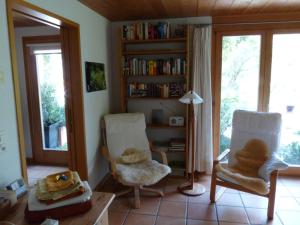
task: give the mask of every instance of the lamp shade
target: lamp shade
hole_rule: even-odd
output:
[[[191,90],[192,91],[187,92],[184,96],[179,99],[180,102],[186,104],[199,104],[203,102],[203,100],[198,94]]]

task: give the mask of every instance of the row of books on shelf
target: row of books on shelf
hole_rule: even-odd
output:
[[[160,97],[164,98],[173,97],[180,97],[184,95],[186,88],[186,87],[185,83],[175,82],[171,82],[173,83],[163,83],[165,84],[159,83],[146,83],[148,84],[142,83],[132,83],[128,85],[127,93],[128,97]]]
[[[169,38],[170,36],[170,24],[167,22],[159,22],[155,24],[150,23],[146,22],[143,23],[139,22],[141,23],[136,23],[127,25],[123,25],[122,33],[124,41],[125,40],[137,40],[158,39],[162,39]]]
[[[165,152],[170,151],[175,151],[180,152],[185,151],[185,139],[183,138],[172,138],[168,141],[154,141],[153,143],[155,147],[157,150]]]
[[[143,76],[148,75],[152,76],[161,75],[185,75],[186,73],[186,60],[182,58],[157,59],[152,59],[150,60],[138,58],[124,58],[123,65],[123,74],[126,75],[138,75]]]

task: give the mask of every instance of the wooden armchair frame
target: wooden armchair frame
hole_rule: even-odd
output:
[[[116,160],[115,160],[111,157],[110,156],[109,151],[107,146],[106,129],[104,120],[101,120],[101,131],[102,135],[103,145],[101,148],[102,155],[109,161],[110,167],[110,172],[114,179],[118,181],[120,183],[124,185],[129,187],[128,189],[117,193],[115,193],[117,197],[124,195],[131,192],[134,192],[134,205],[136,209],[140,208],[140,190],[151,192],[156,194],[160,196],[164,195],[162,191],[150,188],[145,187],[142,185],[138,185],[124,182],[116,173]],[[150,149],[151,152],[160,154],[162,158],[162,161],[164,165],[168,165],[167,157],[165,152],[158,151],[154,149],[153,145],[150,141],[149,143]]]
[[[264,195],[262,195],[248,189],[236,184],[219,179],[216,174],[216,165],[220,163],[230,152],[230,150],[226,149],[223,153],[218,156],[216,160],[214,160],[213,164],[213,168],[211,180],[211,184],[210,199],[211,203],[215,203],[217,199],[215,195],[216,195],[216,186],[218,185],[227,188],[235,189],[236,190],[246,192],[252,194],[257,195],[268,198],[268,208],[267,213],[268,219],[273,219],[275,203],[276,186],[277,184],[278,170],[275,170],[271,173],[270,178],[270,189],[268,194]],[[224,190],[217,196],[219,197],[223,194]]]

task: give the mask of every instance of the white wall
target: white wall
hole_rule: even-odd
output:
[[[17,132],[16,115],[13,86],[10,55],[8,34],[5,1],[1,0],[0,3],[0,70],[0,131],[4,131],[5,135],[6,151],[0,151],[0,187],[1,187],[9,182],[11,182],[17,178],[21,177],[20,161],[19,156],[18,134]]]
[[[211,17],[188,17],[186,18],[163,19],[150,20],[132,21],[126,21],[112,22],[111,25],[111,43],[115,43],[120,40],[119,35],[120,35],[119,30],[122,26],[124,24],[128,24],[137,22],[141,22],[145,21],[154,23],[160,21],[164,21],[168,22],[172,25],[173,24],[211,24],[212,20],[211,21]],[[120,112],[120,76],[118,73],[118,69],[113,65],[118,65],[117,63],[119,59],[117,53],[117,46],[112,44],[111,48],[112,52],[111,57],[111,75],[110,85],[111,89],[110,98],[110,107],[112,112],[117,113],[115,112]]]
[[[30,128],[28,108],[27,94],[26,90],[25,69],[24,64],[23,43],[22,38],[25,37],[32,36],[55,35],[59,35],[59,29],[54,28],[49,26],[38,26],[36,27],[29,27],[15,28],[15,39],[17,59],[18,64],[19,80],[20,84],[21,102],[22,114],[24,134],[25,138],[26,158],[32,158],[32,149],[30,133]]]
[[[85,72],[84,61],[101,62],[105,64],[105,68],[106,78],[108,79],[109,72],[108,48],[110,39],[108,30],[110,22],[106,19],[85,6],[78,1],[72,0],[53,0],[49,1],[31,0],[26,1],[80,24],[81,52],[83,81],[85,82]],[[9,151],[0,154],[0,185],[15,179],[21,176],[17,133],[14,101],[9,47],[5,5],[5,1],[0,0],[0,45],[0,71],[5,72],[5,83],[0,85],[0,89],[1,93],[0,98],[1,108],[0,125],[0,129],[5,129],[8,137],[8,147]],[[100,119],[102,115],[109,112],[109,98],[108,96],[109,88],[108,84],[108,90],[90,93],[86,93],[85,84],[80,88],[83,90],[85,118],[86,143],[89,179],[91,186],[94,187],[103,177],[108,171],[107,163],[100,155],[99,147],[100,139]]]

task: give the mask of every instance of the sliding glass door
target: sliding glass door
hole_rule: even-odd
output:
[[[230,30],[216,32],[215,41],[215,64],[214,69],[215,73],[214,80],[214,136],[215,156],[230,147],[231,127],[233,111],[238,109],[278,112],[282,114],[282,121],[281,144],[278,152],[280,157],[295,168],[300,166],[300,75],[300,30],[275,30],[277,29],[255,31],[252,26],[252,30],[246,31],[245,30],[239,31]]]
[[[282,116],[281,146],[279,152],[280,156],[288,163],[294,165],[300,165],[300,33],[294,33],[290,34],[273,34],[271,76],[270,90],[269,107],[269,111],[274,112],[280,112]]]
[[[231,133],[231,125],[233,113],[235,109],[257,110],[258,103],[259,83],[260,62],[261,36],[259,35],[240,35],[236,36],[222,36],[222,51],[221,74],[221,89],[220,122],[220,145],[219,149],[221,153],[227,148],[229,148]]]

